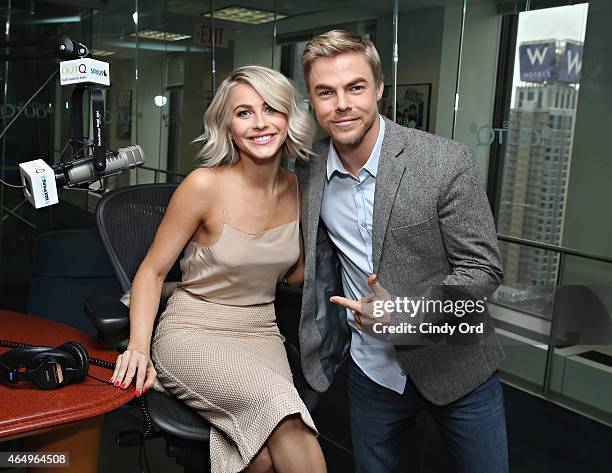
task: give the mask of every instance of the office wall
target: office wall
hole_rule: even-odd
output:
[[[440,78],[440,69],[444,28],[444,7],[422,10],[400,11],[398,26],[398,53],[397,82],[398,86],[405,84],[430,83],[431,87],[430,116],[429,114],[430,131],[436,132],[437,109]],[[379,18],[377,22],[377,48],[381,56],[386,85],[392,85],[392,54],[393,40],[392,15]],[[457,62],[455,57],[454,66],[454,71],[456,74]],[[448,72],[453,75],[452,69]]]

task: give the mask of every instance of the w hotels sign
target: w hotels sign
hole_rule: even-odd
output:
[[[559,80],[564,82],[573,83],[580,83],[580,78],[582,63],[583,46],[582,43],[568,41],[562,54],[561,61],[561,66],[559,70]]]
[[[582,64],[583,44],[579,42],[566,41],[564,48],[557,48],[557,44],[554,40],[545,42],[523,43],[519,46],[520,67],[520,81],[529,82],[560,81],[570,83],[578,83],[580,80],[580,76]]]

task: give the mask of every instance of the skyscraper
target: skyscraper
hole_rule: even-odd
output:
[[[577,101],[580,64],[575,58],[581,53],[581,44],[574,42],[548,42],[521,44],[521,76],[522,84],[516,87],[508,122],[504,124],[505,134],[505,147],[498,227],[500,233],[560,246],[562,234]],[[532,287],[543,289],[554,287],[558,263],[558,254],[520,245],[502,245],[505,273],[504,285],[517,288]]]

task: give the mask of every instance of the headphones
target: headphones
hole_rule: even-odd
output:
[[[18,347],[0,355],[0,383],[7,384],[16,384],[20,381],[29,381],[43,389],[55,389],[83,379],[88,374],[90,362],[86,349],[77,342],[67,342],[57,347],[27,346],[14,342],[8,342],[0,341],[0,345]],[[93,362],[98,360],[91,359],[92,364],[99,364]]]

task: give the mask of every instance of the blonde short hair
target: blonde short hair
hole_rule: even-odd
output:
[[[226,163],[233,164],[239,160],[239,153],[228,131],[230,119],[229,100],[231,90],[238,84],[246,84],[252,87],[269,106],[287,116],[288,124],[288,134],[281,151],[288,156],[293,156],[306,160],[312,154],[311,150],[314,134],[314,127],[310,115],[300,107],[301,97],[295,88],[286,77],[277,71],[266,67],[254,65],[248,65],[237,69],[221,83],[211,103],[205,112],[203,117],[204,131],[193,143],[203,143],[198,155],[202,167],[215,167]]]
[[[312,38],[307,44],[302,54],[301,61],[305,78],[307,83],[311,67],[315,60],[322,57],[331,57],[346,53],[356,52],[360,52],[364,54],[373,74],[376,86],[380,84],[384,81],[380,57],[373,43],[369,40],[355,33],[348,32],[343,30],[332,30]]]

